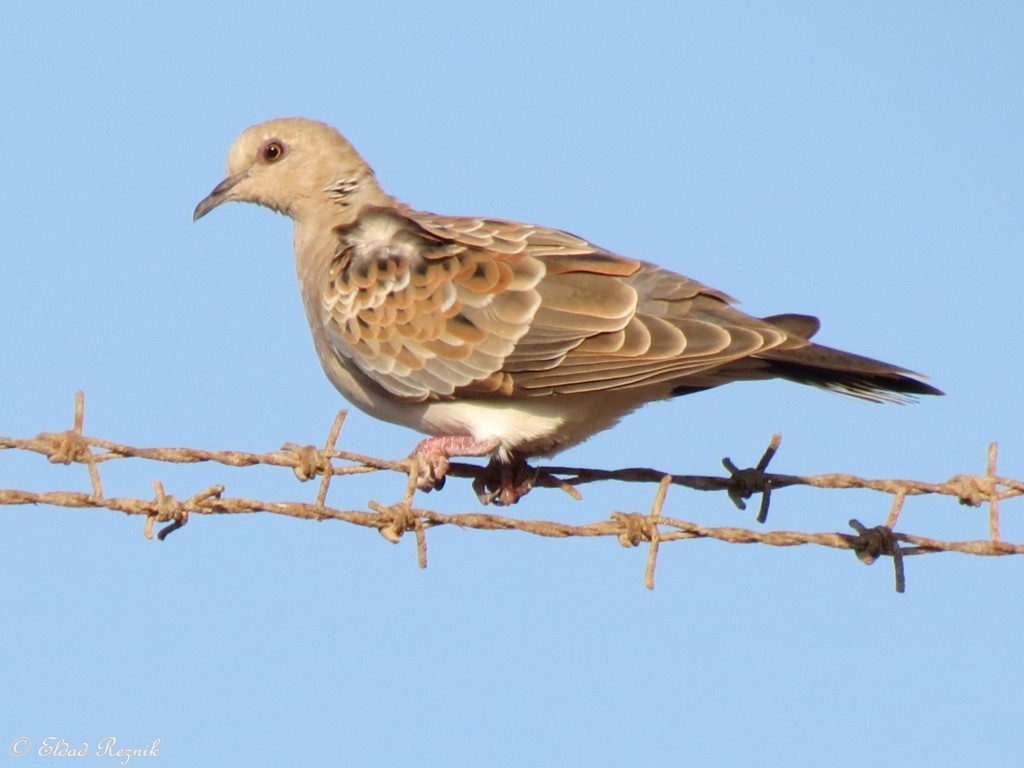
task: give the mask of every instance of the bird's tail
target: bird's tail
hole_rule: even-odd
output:
[[[919,374],[873,359],[812,343],[800,349],[773,351],[762,356],[771,375],[862,399],[878,402],[908,402],[921,395],[943,395],[942,391],[922,381]]]
[[[881,361],[810,342],[806,345],[793,348],[775,348],[757,357],[768,365],[768,374],[874,402],[908,402],[921,395],[943,395],[942,391],[924,382],[922,375]],[[782,328],[792,335],[808,340],[819,329],[816,318],[800,315],[778,315],[763,319]]]

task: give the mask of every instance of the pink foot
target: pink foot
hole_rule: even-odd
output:
[[[419,460],[419,476],[417,480],[417,488],[424,491],[439,490],[443,487],[450,464],[450,458],[466,456],[487,456],[499,447],[499,441],[495,438],[488,440],[478,440],[469,436],[443,436],[425,439],[418,444],[409,457]]]
[[[483,473],[474,480],[473,487],[480,501],[485,505],[492,503],[499,506],[506,506],[514,504],[531,490],[536,480],[537,471],[528,465],[523,456],[513,455],[511,464],[493,458]]]

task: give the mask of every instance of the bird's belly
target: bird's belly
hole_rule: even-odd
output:
[[[422,412],[416,415],[419,423],[406,425],[432,435],[466,434],[480,440],[498,439],[502,453],[507,455],[513,452],[528,456],[549,456],[566,449],[615,424],[627,413],[635,409],[641,403],[608,395],[602,398],[557,396],[518,398],[506,400],[468,400],[452,402],[434,402],[422,406]]]
[[[495,438],[506,451],[517,450],[532,454],[549,452],[549,447],[557,443],[570,420],[565,408],[553,403],[537,400],[494,401],[466,400],[460,401],[433,402],[424,405],[416,416],[419,423],[408,425],[432,435],[469,435],[484,442]]]

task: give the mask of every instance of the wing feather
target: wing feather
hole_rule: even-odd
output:
[[[565,232],[498,220],[442,217],[401,208],[366,208],[352,225],[337,230],[340,243],[321,297],[330,344],[344,364],[354,366],[396,398],[419,400],[464,397],[526,397],[679,383],[681,379],[778,346],[787,338],[783,326],[751,318],[731,308],[729,297],[689,279],[636,260],[620,257]]]

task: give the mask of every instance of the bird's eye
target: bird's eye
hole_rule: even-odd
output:
[[[285,151],[283,145],[277,141],[270,141],[262,148],[262,158],[265,162],[270,163],[276,162],[284,156]]]

